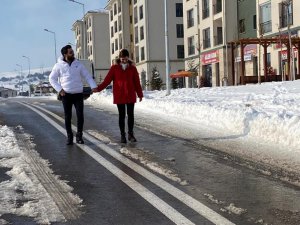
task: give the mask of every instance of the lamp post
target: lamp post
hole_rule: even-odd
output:
[[[22,65],[18,64],[15,65],[19,67],[20,67],[20,77],[19,82],[22,78],[22,82],[23,80],[22,77],[23,79],[22,75],[22,72],[23,68],[22,70]],[[19,93],[20,91],[20,81],[19,83]],[[23,91],[23,83],[22,85],[22,93]]]
[[[83,55],[82,53],[84,59],[88,58],[87,57],[87,46],[86,35],[87,37],[86,32],[86,28],[84,19],[85,15],[85,4],[82,3],[74,0],[68,0],[71,2],[78,4],[82,6],[83,14],[82,20],[83,24],[83,33],[82,31],[83,39],[83,51],[82,49],[83,53],[82,51]]]
[[[166,65],[166,87],[167,91],[166,95],[170,95],[170,87],[169,76],[170,72],[169,61],[169,51],[168,30],[168,15],[167,0],[164,0],[165,19],[165,47]]]
[[[57,58],[56,45],[56,33],[50,30],[46,29],[43,30],[50,33],[52,33],[54,36],[54,40],[55,54],[55,64],[57,62]]]
[[[29,98],[31,95],[31,91],[29,79],[30,71],[30,58],[27,56],[23,55],[22,57],[27,59],[28,63],[28,68],[29,68],[28,72],[28,76],[29,90]]]

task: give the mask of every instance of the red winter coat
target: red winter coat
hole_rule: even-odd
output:
[[[111,67],[106,77],[102,83],[97,88],[99,92],[106,88],[113,80],[113,95],[114,99],[113,103],[116,104],[122,104],[135,103],[136,101],[136,96],[137,94],[139,98],[143,98],[143,94],[140,82],[139,75],[135,66],[131,64],[130,63],[126,69],[127,70],[123,70],[121,65],[120,64],[116,64]]]

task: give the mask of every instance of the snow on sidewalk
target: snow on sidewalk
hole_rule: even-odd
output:
[[[170,96],[165,96],[166,91],[144,91],[145,97],[142,102],[136,104],[136,116],[155,117],[152,121],[160,120],[162,126],[172,127],[187,131],[193,140],[198,138],[199,142],[234,155],[238,155],[253,160],[284,168],[287,170],[299,171],[300,166],[300,81],[289,82],[265,83],[259,85],[254,85],[190,89],[182,89],[172,90]],[[97,107],[108,107],[112,110],[112,93],[108,89],[100,93],[93,94],[88,102]],[[180,136],[179,132],[176,133]]]

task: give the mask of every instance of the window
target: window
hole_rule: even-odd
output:
[[[131,25],[133,21],[132,18],[132,14],[130,17],[130,23]]]
[[[142,20],[143,18],[143,6],[140,6],[139,11],[139,19]]]
[[[136,24],[138,21],[137,8],[136,6],[134,9],[134,23]]]
[[[138,35],[138,27],[135,27],[135,43],[138,43],[139,42]]]
[[[253,29],[256,30],[257,28],[257,17],[255,14],[253,17]]]
[[[241,19],[240,21],[239,19],[239,33],[245,33],[245,19]]]
[[[114,15],[118,14],[117,13],[117,4],[114,4]]]
[[[124,48],[122,46],[123,39],[122,41],[122,35],[119,35],[119,49],[120,49]]]
[[[111,37],[115,36],[114,35],[114,29],[112,25],[111,30]]]
[[[184,45],[177,45],[177,58],[180,59],[184,58]]]
[[[193,26],[194,26],[194,17],[193,13],[194,15],[194,10],[192,9],[190,10],[188,10],[187,13],[187,27],[189,28]]]
[[[177,38],[183,38],[184,36],[184,28],[183,24],[176,24],[176,26]]]
[[[118,30],[117,24],[117,21],[115,21],[114,24],[114,30],[116,34]]]
[[[117,51],[119,46],[118,45],[118,39],[115,39],[115,51]]]
[[[140,27],[140,40],[143,40],[144,38],[144,27],[142,27],[144,26]]]
[[[176,17],[183,17],[183,4],[181,3],[176,3]]]
[[[145,60],[145,49],[143,46],[141,49],[141,61]]]
[[[260,24],[261,34],[262,34],[273,31],[272,30],[272,26],[271,13],[271,2],[269,2],[260,6]]]
[[[214,7],[214,14],[216,14],[222,12],[222,0],[215,0],[213,7]]]
[[[138,3],[137,2],[137,0],[134,0],[134,4]]]
[[[209,0],[203,0],[203,7],[202,18],[204,19],[208,17],[209,17]]]
[[[203,47],[204,49],[209,48],[211,47],[210,34],[210,28],[206,28],[208,29],[203,30]]]
[[[118,3],[118,13],[122,12],[121,11],[121,1],[119,0]]]
[[[114,54],[114,43],[112,43],[111,46],[112,54]]]
[[[188,55],[194,55],[195,53],[195,52],[194,37],[192,36],[193,37],[189,37],[188,40]]]
[[[218,45],[223,44],[223,28],[221,27],[217,27],[217,36],[215,38],[215,45]]]
[[[286,27],[293,24],[293,2],[291,1],[290,3],[286,2],[284,2],[280,3],[280,8],[279,6],[280,13],[279,11],[280,19],[280,26],[281,28]]]
[[[113,12],[114,11],[110,10],[110,19],[112,22],[113,18]]]
[[[119,28],[118,26],[120,32],[122,30],[122,26],[121,17],[120,15],[118,18],[118,22]]]

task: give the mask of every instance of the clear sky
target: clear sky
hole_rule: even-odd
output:
[[[0,5],[0,54],[0,72],[9,72],[19,68],[15,64],[23,65],[23,70],[28,70],[28,62],[26,58],[22,57],[24,55],[30,58],[31,62],[31,68],[35,69],[51,67],[55,64],[54,43],[54,35],[43,30],[46,29],[56,32],[57,54],[60,57],[60,48],[70,42],[75,44],[75,36],[72,30],[72,26],[75,21],[82,19],[83,13],[83,9],[81,5],[65,0],[1,0]],[[92,10],[102,9],[106,6],[107,0],[77,0],[85,5],[85,11]]]

